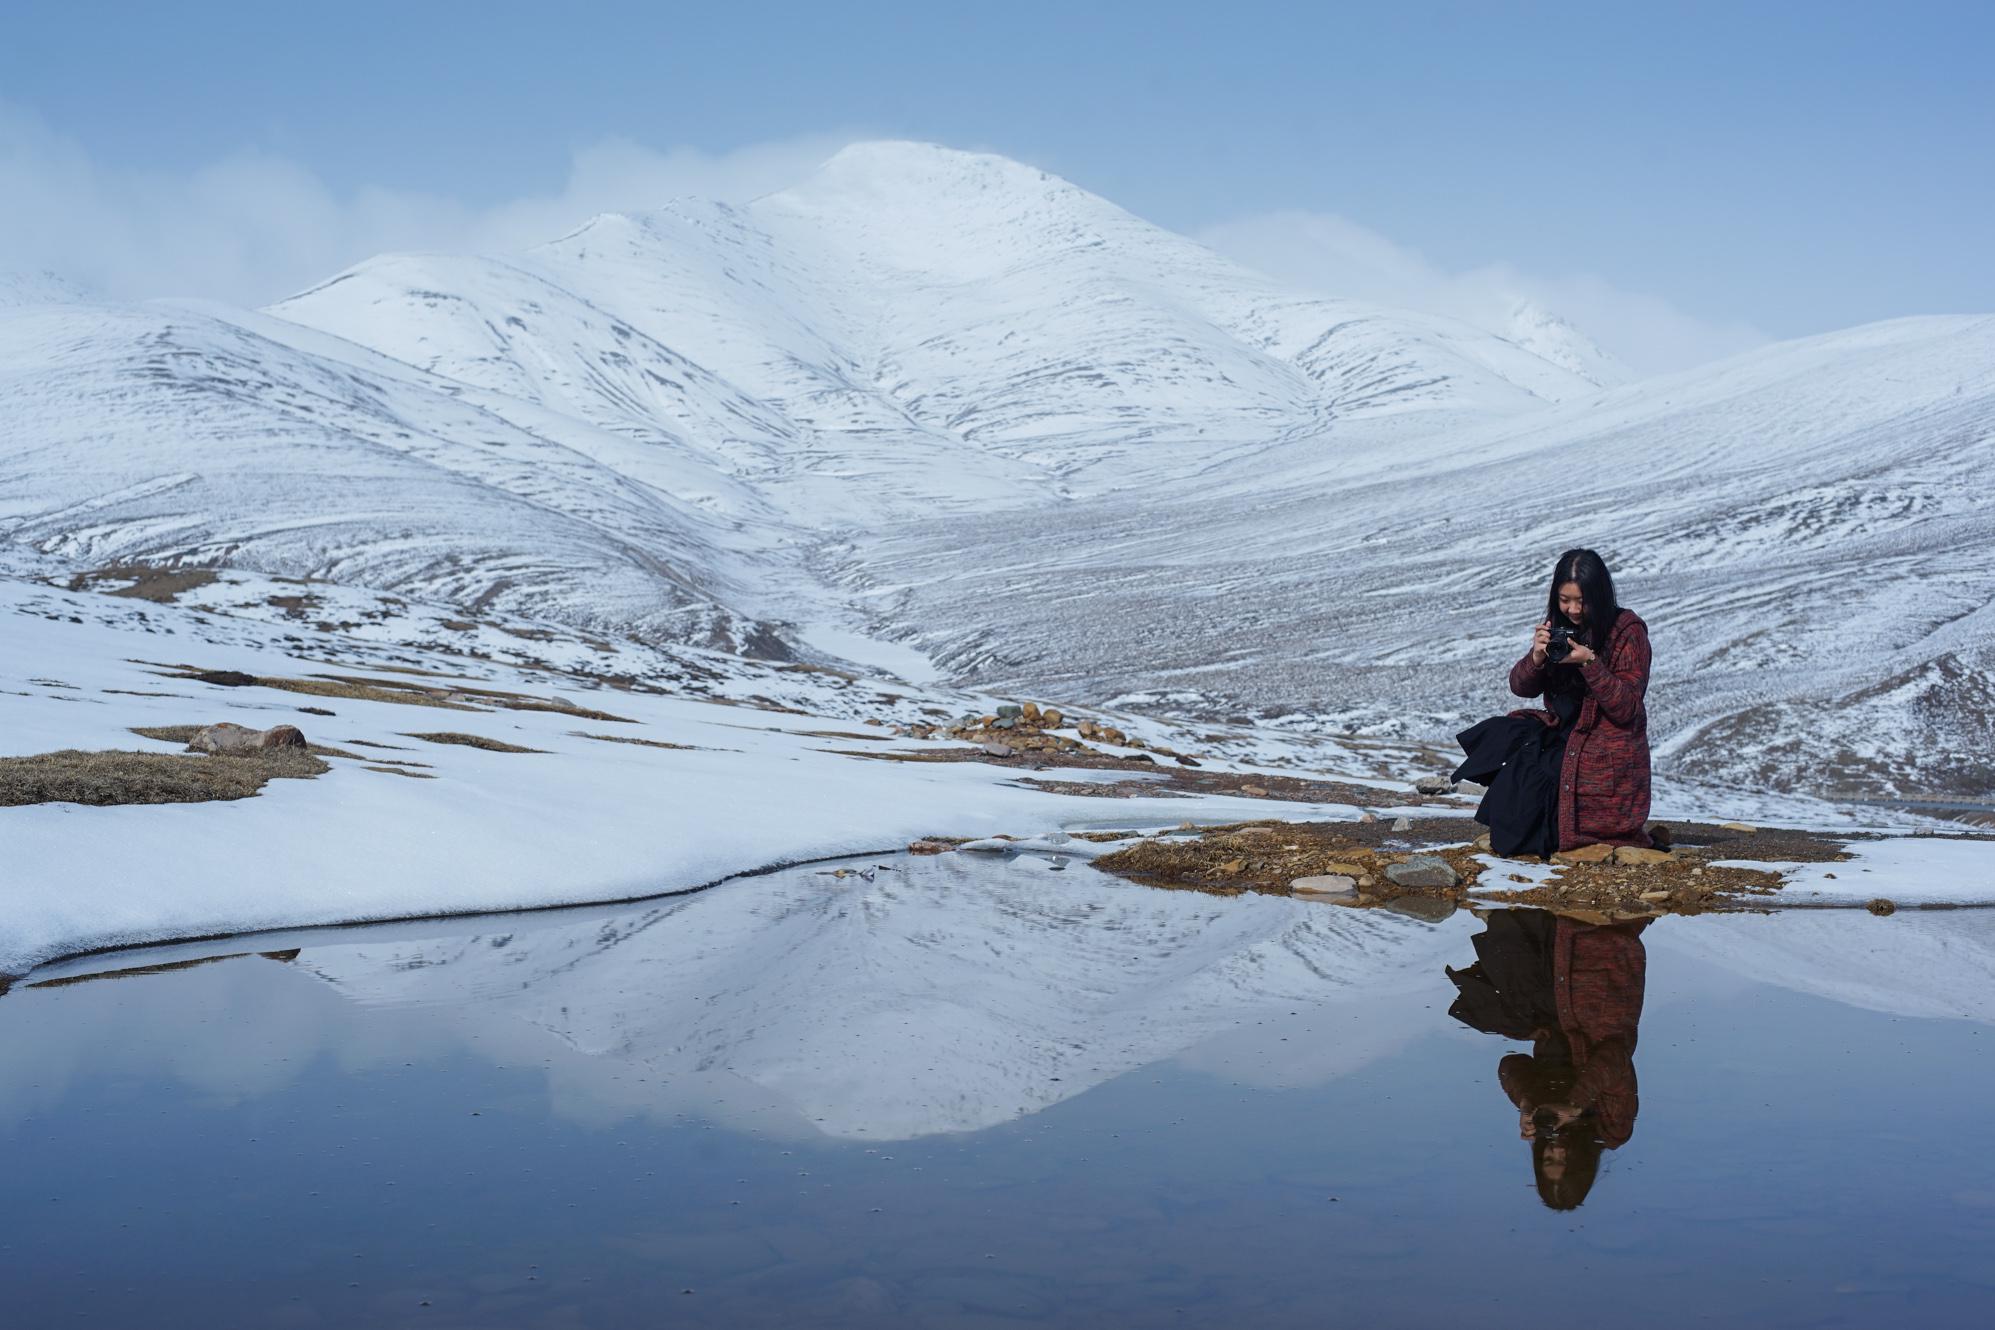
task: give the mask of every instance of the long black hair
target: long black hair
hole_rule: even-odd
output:
[[[1611,574],[1601,556],[1591,549],[1571,549],[1562,554],[1556,563],[1549,590],[1546,620],[1554,625],[1567,622],[1560,609],[1559,588],[1567,582],[1577,583],[1586,606],[1586,621],[1576,637],[1598,654],[1621,613]]]

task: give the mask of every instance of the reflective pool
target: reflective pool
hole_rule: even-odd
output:
[[[1315,902],[1160,891],[1029,858],[997,863],[955,855],[889,862],[869,880],[804,869],[642,905],[271,936],[85,959],[30,975],[0,999],[0,1267],[16,1323],[172,1326],[1079,1325],[1537,1325],[1571,1318],[1617,1325],[1982,1325],[1995,1298],[1995,1165],[1984,1142],[1995,1091],[1995,913],[1822,912],[1661,920],[1639,930],[1506,911],[1429,920]]]

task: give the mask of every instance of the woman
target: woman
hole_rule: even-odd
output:
[[[1555,564],[1545,618],[1536,628],[1531,648],[1510,670],[1510,691],[1523,698],[1544,698],[1546,706],[1483,721],[1457,737],[1468,757],[1454,775],[1489,787],[1476,816],[1490,831],[1491,849],[1496,855],[1549,855],[1589,843],[1649,846],[1650,762],[1644,698],[1650,671],[1650,648],[1645,624],[1636,614],[1619,606],[1608,568],[1595,551],[1580,549],[1566,551]]]

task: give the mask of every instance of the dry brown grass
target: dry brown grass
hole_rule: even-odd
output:
[[[672,750],[693,751],[697,750],[697,746],[626,736],[599,734],[577,731],[569,731],[571,737],[581,737],[594,740]]]
[[[512,753],[543,753],[547,750],[538,750],[482,736],[458,732],[430,732],[426,733],[408,733],[403,736],[433,743],[466,746],[493,752]]]
[[[391,774],[420,779],[435,779],[434,775],[425,771],[408,770],[398,766],[375,765],[369,764],[361,769],[384,774]]]
[[[510,691],[470,686],[448,687],[400,680],[329,674],[303,677],[253,676],[234,671],[208,671],[180,664],[162,669],[165,677],[234,686],[261,686],[318,697],[403,704],[473,712],[495,709],[553,713],[591,721],[628,724],[638,723],[629,718],[560,701]],[[458,677],[413,670],[393,671],[446,679]]]
[[[179,594],[214,583],[218,576],[213,570],[198,568],[165,568],[146,565],[116,565],[76,575],[67,586],[70,591],[98,590],[100,582],[127,582],[131,584],[107,592],[113,596],[143,599],[157,603],[172,603]]]
[[[254,796],[272,778],[313,778],[331,769],[315,755],[291,749],[274,749],[253,754],[218,757],[114,750],[89,752],[68,750],[22,757],[0,757],[0,807],[60,803],[106,806],[234,800]]]

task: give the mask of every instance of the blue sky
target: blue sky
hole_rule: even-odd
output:
[[[472,216],[526,197],[562,198],[581,154],[605,144],[712,158],[861,137],[911,137],[1003,152],[1054,170],[1158,223],[1188,232],[1284,210],[1345,218],[1450,274],[1496,265],[1549,280],[1587,281],[1661,301],[1693,318],[1787,337],[1906,313],[1995,311],[1995,4],[1736,4],[986,5],[352,3],[328,5],[17,3],[0,42],[0,108],[10,119],[14,168],[88,174],[101,198],[133,197],[232,163],[277,171],[337,212],[367,194]],[[40,259],[52,226],[0,228],[0,267]],[[343,244],[399,237],[388,221],[355,227],[341,213]],[[234,239],[247,284],[263,239]]]

